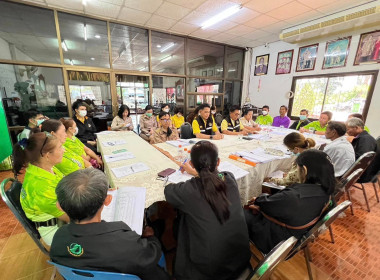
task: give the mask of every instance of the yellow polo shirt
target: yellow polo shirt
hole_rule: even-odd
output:
[[[184,116],[178,117],[176,114],[172,116],[171,119],[174,126],[174,127],[179,128],[181,127],[184,122]]]
[[[201,131],[198,121],[197,120],[197,119],[194,119],[192,123],[193,134],[195,135],[202,132]],[[217,132],[218,130],[218,128],[213,118],[212,130],[213,132]],[[204,128],[206,125],[206,123],[204,119],[202,117],[202,119],[204,123]],[[204,134],[206,134],[205,132]]]
[[[32,164],[29,164],[26,171],[20,195],[20,199],[21,205],[27,217],[34,222],[40,222],[49,220],[61,216],[65,213],[58,209],[56,205],[57,199],[55,191],[57,184],[64,176],[57,168],[53,167],[53,174]]]

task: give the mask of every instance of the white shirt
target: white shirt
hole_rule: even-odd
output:
[[[258,125],[251,119],[250,121],[247,121],[245,117],[241,117],[239,120],[241,124],[245,127],[245,126],[250,127],[254,127]]]
[[[334,166],[335,173],[335,177],[339,177],[343,175],[351,166],[355,161],[355,153],[352,144],[348,142],[345,136],[341,136],[330,143],[326,145],[323,151],[330,157]]]

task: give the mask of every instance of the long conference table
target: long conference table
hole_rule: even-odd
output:
[[[104,161],[104,169],[110,181],[110,185],[114,188],[120,188],[128,186],[141,187],[146,187],[146,196],[145,207],[147,208],[155,202],[165,200],[164,191],[165,182],[161,180],[157,179],[157,174],[161,171],[167,168],[179,169],[178,164],[172,159],[177,155],[178,151],[177,147],[167,143],[163,143],[152,145],[148,143],[133,132],[108,132],[98,134],[98,149],[101,153],[104,160],[104,155],[112,155],[115,150],[126,150],[134,154],[134,158],[111,162]],[[218,148],[221,161],[227,161],[249,172],[248,175],[237,180],[242,205],[252,197],[260,195],[262,191],[262,183],[265,177],[277,170],[288,171],[295,157],[288,157],[264,163],[258,163],[255,167],[230,159],[229,155],[238,151],[247,150],[252,150],[256,148],[275,148],[281,146],[287,131],[285,129],[283,134],[275,133],[261,132],[269,135],[263,140],[246,140],[236,136],[225,135],[223,140],[208,140],[215,144]],[[140,162],[145,163],[149,168],[149,170],[119,178],[115,176],[111,169]],[[112,142],[125,141],[125,143],[113,146],[105,146],[104,143]],[[317,136],[313,136],[317,140],[317,144],[325,143],[327,139],[323,139]],[[193,146],[190,145],[185,147],[189,149]]]

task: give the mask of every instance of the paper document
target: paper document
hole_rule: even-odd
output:
[[[266,135],[264,134],[250,134],[246,137],[248,137],[252,139],[261,139],[266,138]]]
[[[263,182],[262,185],[268,187],[280,190],[282,190],[286,188],[285,186],[281,186],[271,182]]]
[[[284,175],[284,172],[280,170],[273,172],[271,174],[270,173],[268,177],[273,178],[277,178],[282,179]]]
[[[141,162],[137,163],[125,166],[114,168],[111,169],[114,174],[117,178],[119,178],[131,175],[137,173],[145,171],[150,169],[147,165]]]
[[[108,141],[102,142],[103,146],[106,147],[110,147],[120,145],[126,144],[126,141],[124,140],[116,140],[112,141]]]
[[[184,173],[180,173],[182,172],[178,170],[177,171],[173,173],[168,176],[168,180],[169,182],[177,184],[177,183],[184,182],[192,178],[193,176],[185,172]]]
[[[95,133],[96,134],[101,135],[105,135],[114,133],[114,131],[106,130],[101,132]]]
[[[218,169],[220,171],[227,171],[233,173],[234,176],[236,180],[246,176],[250,173],[249,172],[229,162],[225,161],[226,162],[220,162]]]
[[[142,230],[144,217],[144,213],[146,192],[146,188],[140,187],[122,187],[117,190],[110,191],[107,193],[113,196],[112,200],[109,205],[104,207],[101,216],[102,220],[109,222],[116,221],[122,221],[127,224],[130,228],[140,235],[142,234]]]
[[[129,159],[135,158],[134,154],[130,152],[122,152],[120,153],[108,155],[104,155],[104,161],[108,162],[114,162]]]
[[[165,142],[176,147],[179,147],[180,144],[182,147],[186,146],[191,144],[187,141],[181,140],[183,139],[179,139],[177,140],[167,141]]]

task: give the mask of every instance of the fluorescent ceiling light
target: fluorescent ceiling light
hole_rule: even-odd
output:
[[[82,0],[82,3],[85,7],[87,4],[87,0]]]
[[[95,38],[100,39],[102,37],[99,35],[95,35]]]
[[[160,46],[158,43],[157,48],[161,48],[161,44]]]
[[[84,25],[84,40],[87,41],[87,33],[86,22]]]
[[[89,58],[93,61],[96,59],[93,57]]]
[[[169,56],[168,56],[162,59],[160,62],[164,62],[172,58],[172,55],[171,55]]]
[[[73,65],[74,65],[73,60],[70,60],[70,64]]]
[[[64,39],[63,41],[62,39],[62,41],[61,45],[64,51],[67,52],[68,50],[67,46]]]
[[[205,29],[227,18],[238,12],[242,7],[242,5],[235,5],[214,16],[201,24],[201,29]]]
[[[176,44],[172,42],[170,43],[164,47],[160,50],[161,53],[166,51],[167,50],[171,48]]]

